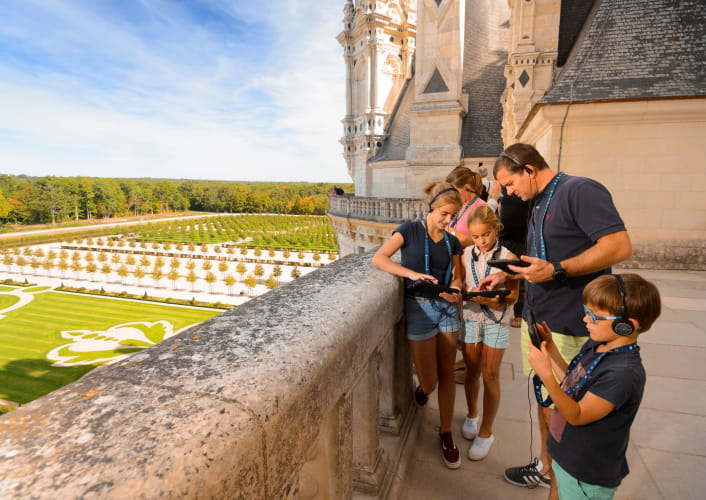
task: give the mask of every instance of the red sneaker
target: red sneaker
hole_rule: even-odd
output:
[[[443,462],[450,469],[456,469],[460,467],[461,461],[459,451],[454,442],[451,432],[440,433],[439,437],[442,451]]]

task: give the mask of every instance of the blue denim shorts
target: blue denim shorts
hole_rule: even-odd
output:
[[[478,335],[478,325],[476,321],[465,321],[463,338],[460,340],[464,343],[476,343],[480,342],[489,347],[497,349],[506,349],[510,344],[509,328],[503,324],[480,324],[480,335]]]
[[[457,304],[446,301],[442,299],[421,299],[405,297],[405,307],[406,329],[408,339],[417,341],[426,340],[433,337],[438,333],[450,333],[458,331],[460,327],[458,308]]]

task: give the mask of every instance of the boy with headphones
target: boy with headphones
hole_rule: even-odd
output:
[[[550,421],[547,446],[553,460],[552,466],[560,499],[586,498],[599,500],[612,499],[621,480],[629,473],[626,454],[630,428],[641,402],[646,377],[637,342],[638,336],[650,328],[661,312],[661,300],[656,286],[636,274],[601,275],[589,283],[583,290],[584,318],[590,337],[576,357],[567,365],[553,341],[551,333],[545,322],[536,326],[543,338],[540,350],[530,344],[529,362],[535,372],[535,391],[542,406],[555,405]],[[549,395],[548,400],[541,401],[541,383],[545,386]]]

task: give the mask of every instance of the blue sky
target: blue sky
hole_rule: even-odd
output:
[[[199,179],[350,182],[338,142],[344,110],[344,68],[341,48],[335,38],[341,29],[343,0],[0,0],[0,173],[33,175],[190,178]]]

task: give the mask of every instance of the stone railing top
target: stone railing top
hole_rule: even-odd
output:
[[[348,257],[179,334],[111,366],[99,367],[78,381],[0,418],[0,498],[232,498],[265,499],[280,498],[303,463],[324,417],[351,389],[379,341],[370,325],[383,320],[394,322],[388,300],[400,294],[400,281],[371,267],[369,254]]]
[[[398,198],[383,198],[359,197],[352,194],[335,195],[331,194],[329,198],[329,204],[328,215],[385,223],[395,223],[422,218],[426,213],[423,201],[418,199]]]

